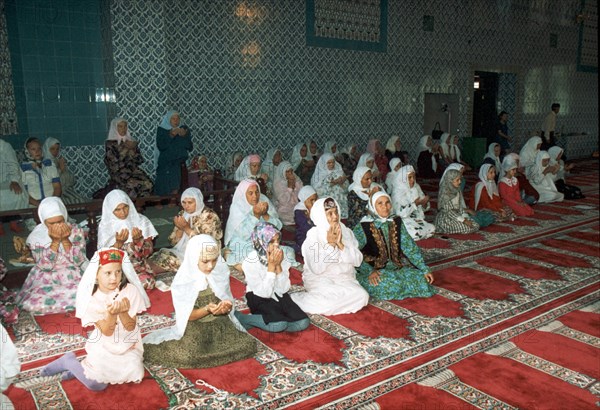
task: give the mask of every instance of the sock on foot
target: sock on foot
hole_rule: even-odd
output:
[[[73,352],[69,352],[62,356],[58,359],[50,363],[41,369],[40,374],[42,376],[51,376],[67,370],[66,365],[67,361],[72,358],[75,358],[75,354]]]

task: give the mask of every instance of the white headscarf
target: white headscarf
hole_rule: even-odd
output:
[[[461,155],[461,151],[458,145],[454,144],[454,140],[457,136],[456,135],[452,135],[450,141],[450,155],[453,160],[457,162],[461,162],[462,160]]]
[[[13,378],[17,376],[20,372],[21,366],[18,356],[18,352],[15,346],[3,325],[0,325],[0,349],[1,353],[0,370],[0,394],[8,388]],[[6,402],[2,402],[3,405]],[[8,409],[11,407],[5,407]]]
[[[481,196],[484,186],[490,199],[493,199],[493,195],[499,196],[497,184],[494,179],[490,180],[487,179],[487,174],[489,170],[494,165],[488,164],[483,164],[480,168],[479,173],[479,177],[480,181],[476,184],[475,189],[475,209],[477,209]]]
[[[534,165],[529,168],[530,172],[528,172],[528,177],[536,172],[533,171],[537,169],[537,173],[542,174],[545,169],[550,165],[550,161],[546,167],[542,164],[544,159],[550,159],[550,156],[547,151],[541,150],[537,153]]]
[[[133,203],[127,194],[121,190],[115,189],[108,193],[103,202],[102,217],[98,229],[98,246],[99,248],[112,246],[115,242],[116,237],[116,233],[125,228],[130,232],[126,243],[132,242],[132,229],[137,228],[141,230],[144,238],[155,237],[159,235],[149,219],[145,216],[138,213]],[[114,215],[113,211],[120,205],[118,204],[125,204],[129,206],[129,211],[127,219],[123,220]]]
[[[225,245],[229,244],[235,231],[250,214],[253,214],[253,206],[248,201],[246,197],[247,190],[253,185],[257,186],[260,193],[260,187],[256,181],[249,179],[245,179],[238,184],[234,193],[230,209],[230,213],[227,221],[224,239]],[[260,194],[259,202],[267,202],[268,206],[268,213],[270,217],[278,218],[278,215],[274,206],[270,200],[263,194]]]
[[[357,167],[368,167],[367,162],[374,159],[373,155],[369,153],[365,153],[361,155],[357,164]],[[377,165],[373,164],[373,168],[374,167]],[[371,169],[372,171],[372,168],[368,168]]]
[[[383,222],[392,221],[394,216],[392,210],[388,216],[389,217],[381,217],[376,210],[375,206],[377,199],[383,197],[387,197],[390,201],[391,205],[391,200],[390,196],[386,193],[382,191],[379,191],[373,195],[369,201],[368,206],[368,212],[361,220],[361,222],[372,222],[376,220]]]
[[[341,165],[337,162],[332,154],[323,154],[319,159],[316,166],[315,170],[311,179],[311,185],[316,189],[322,188],[323,184],[327,183],[326,178],[330,175],[334,175],[335,178],[339,177],[344,175]],[[330,159],[334,159],[334,170],[328,170],[327,163]]]
[[[553,166],[560,162],[557,161],[557,157],[564,151],[562,147],[557,146],[553,146],[548,149],[548,152],[550,159],[549,165]],[[561,158],[560,163],[561,162],[563,162]]]
[[[55,138],[51,137],[48,137],[44,142],[42,149],[43,151],[43,158],[52,160],[54,164],[57,159],[50,151],[50,147],[51,147],[57,144],[61,145],[59,140]]]
[[[53,217],[62,216],[65,223],[68,223],[68,212],[62,200],[58,197],[47,197],[41,201],[38,207],[38,214],[40,222],[28,236],[26,242],[28,246],[32,249],[36,246],[41,246],[45,247],[49,245],[52,240],[48,233],[48,227],[44,224],[45,220]]]
[[[350,144],[350,145],[345,148],[344,148],[343,152],[347,154],[347,155],[353,159],[356,157],[352,154],[353,147],[355,149],[357,148],[356,144]]]
[[[261,162],[260,156],[256,154],[252,154],[245,157],[240,164],[235,172],[235,181],[241,181],[250,177],[255,177],[259,175],[252,175],[250,168],[250,164],[252,159],[252,163],[256,163],[258,158],[258,162]],[[260,173],[260,168],[258,172]]]
[[[519,158],[517,154],[511,153],[505,156],[502,163],[503,173],[503,177],[502,175],[501,181],[505,183],[511,187],[517,184],[519,182],[515,176],[509,179],[506,175],[507,171],[518,168],[519,164],[518,163]]]
[[[395,144],[401,138],[398,136],[391,136],[387,141],[385,149],[391,152],[392,154],[397,152]]]
[[[205,206],[203,199],[203,195],[199,188],[192,187],[187,189],[182,193],[181,198],[181,203],[185,199],[194,199],[196,203],[196,210],[192,213],[188,213],[184,211],[182,216],[189,222],[192,217],[200,214],[203,210]],[[188,245],[190,238],[186,232],[184,231],[179,241],[169,251],[175,254],[178,258],[182,259],[185,253],[186,248]]]
[[[441,179],[440,179],[439,183],[440,187],[444,178],[444,177],[449,170],[457,170],[461,172],[463,171],[464,167],[462,164],[457,163],[453,163],[448,165],[443,174]]]
[[[522,148],[519,154],[520,160],[520,165],[525,168],[527,168],[535,163],[536,156],[539,151],[537,146],[542,143],[542,138],[535,136],[530,138]]]
[[[440,145],[442,149],[444,156],[446,156],[450,157],[451,155],[450,149],[452,145],[452,136],[448,133],[443,133],[440,138]]]
[[[128,128],[125,136],[121,136],[118,132],[117,125],[122,122],[128,123],[124,118],[118,117],[112,120],[110,126],[108,135],[106,140],[113,140],[118,141],[119,144],[125,141],[133,141]]]
[[[349,185],[348,190],[349,192],[354,191],[360,199],[365,201],[369,199],[369,191],[375,187],[381,187],[379,184],[372,182],[370,186],[366,188],[362,187],[361,181],[364,176],[367,172],[371,171],[371,169],[365,166],[360,166],[356,168],[353,174],[353,182]]]
[[[288,169],[292,169],[293,172],[294,170],[290,162],[286,161],[282,161],[277,167],[274,174],[274,182],[282,181],[285,182],[287,181],[286,172]],[[296,176],[296,180],[299,180],[298,176],[294,174]]]
[[[495,148],[496,146],[500,146],[499,144],[494,142],[489,145],[488,150],[488,151],[484,157],[484,161],[487,157],[488,158],[494,161],[494,166],[498,175],[500,175],[502,170],[502,166],[501,164],[500,157],[495,155]]]
[[[293,168],[296,170],[301,163],[303,159],[306,159],[306,156],[302,157],[300,152],[303,146],[307,146],[305,145],[307,144],[301,143],[294,146],[292,154],[289,162],[291,163]],[[308,155],[308,145],[307,147],[307,157]]]
[[[263,162],[262,163],[262,167],[269,175],[272,179],[273,175],[272,174],[276,166],[273,162],[273,159],[278,151],[281,155],[281,150],[277,148],[271,148],[267,153]]]
[[[316,241],[322,244],[327,244],[327,233],[330,227],[325,211],[324,204],[327,199],[332,199],[334,202],[338,210],[338,215],[340,209],[339,204],[332,197],[327,197],[323,198],[319,198],[314,204],[310,212],[310,217],[315,226],[308,231],[306,242],[310,244]],[[347,230],[352,235],[352,231],[347,228],[341,221],[339,223],[342,228],[343,239],[348,235]]]
[[[420,138],[418,145],[416,158],[418,158],[421,152],[426,151],[430,153],[432,152],[432,147],[427,146],[427,143],[430,138],[433,138],[429,135],[424,135],[424,136]],[[438,165],[435,158],[432,158],[432,169],[435,173],[437,170]]]
[[[315,190],[312,186],[308,185],[306,185],[301,188],[298,194],[299,203],[295,205],[294,210],[297,210],[308,211],[308,210],[305,204],[305,201],[310,197],[317,194]]]
[[[215,239],[208,235],[202,234],[191,238],[182,263],[171,285],[171,293],[175,314],[176,325],[153,332],[143,338],[143,343],[156,344],[169,340],[179,340],[184,334],[199,293],[210,287],[218,299],[234,302],[230,287],[230,274],[229,267],[220,255],[219,245]],[[218,261],[212,272],[206,273],[200,270],[198,263],[205,251],[211,258],[213,254],[218,257]],[[229,314],[229,318],[240,331],[245,331],[236,318],[233,309]]]
[[[416,173],[413,166],[409,165],[405,165],[399,170],[395,181],[394,188],[394,197],[407,197],[412,203],[416,199],[420,197],[420,193],[417,188],[416,177]],[[415,175],[415,185],[411,188],[408,181],[408,176],[411,174]]]
[[[96,251],[89,263],[82,276],[77,290],[76,301],[76,317],[83,318],[92,298],[92,294],[100,264],[100,252],[115,248],[106,247]],[[130,283],[137,289],[144,302],[146,308],[150,307],[150,301],[136,273],[127,253],[120,250],[117,250],[123,254],[123,258],[121,264],[122,268],[122,272]]]
[[[339,155],[339,150],[335,141],[334,141],[331,140],[326,142],[325,147],[323,151],[324,154],[327,153],[335,155]],[[336,153],[333,153],[332,151],[332,147],[335,146],[336,146]]]
[[[396,181],[395,180],[399,170],[397,171],[394,169],[399,165],[403,166],[402,165],[402,161],[398,158],[392,158],[389,162],[390,172],[387,174],[385,183],[386,183],[387,188],[388,192],[392,192]]]

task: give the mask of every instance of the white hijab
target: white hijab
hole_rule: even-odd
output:
[[[98,270],[100,266],[100,252],[115,248],[106,247],[96,251],[84,272],[79,283],[76,296],[76,317],[81,319],[85,314],[90,302],[92,298],[92,293],[96,280]],[[123,258],[121,264],[122,268],[122,272],[130,283],[137,289],[144,302],[146,308],[150,307],[150,301],[135,271],[127,253],[120,250],[117,250],[123,254]]]
[[[487,192],[490,199],[492,199],[494,195],[499,196],[497,184],[494,179],[490,180],[487,179],[487,174],[489,170],[494,165],[488,164],[483,164],[480,168],[479,173],[479,177],[480,181],[476,184],[475,189],[475,209],[477,209],[481,196],[484,186]]]
[[[520,165],[525,168],[527,168],[535,164],[536,155],[540,150],[536,147],[543,142],[539,136],[535,136],[530,138],[522,148],[519,153],[520,161]]]
[[[308,211],[308,210],[305,204],[305,201],[310,197],[317,194],[315,190],[312,186],[308,185],[306,185],[301,188],[298,194],[299,203],[295,205],[294,210],[294,211],[297,210]]]
[[[402,166],[402,161],[398,158],[392,158],[389,162],[390,172],[387,174],[385,183],[387,187],[387,189],[390,193],[392,192],[396,182],[396,178],[398,174],[399,170],[397,172],[395,169],[398,165]]]
[[[553,166],[560,162],[561,163],[563,162],[562,157],[560,161],[557,161],[557,157],[564,151],[561,147],[557,146],[553,146],[548,149],[548,152],[550,159],[549,165]]]
[[[279,182],[283,182],[287,183],[286,171],[291,168],[293,172],[294,170],[291,163],[287,161],[282,161],[276,168],[274,175],[274,183]],[[294,173],[298,182],[299,178],[299,177]]]
[[[432,148],[427,145],[428,140],[433,137],[429,135],[424,135],[424,136],[420,138],[418,145],[417,153],[416,158],[418,158],[421,152],[426,151],[430,153],[432,152]],[[435,173],[437,170],[438,165],[435,158],[432,158],[432,169]]]
[[[45,220],[53,217],[62,216],[65,223],[68,223],[68,212],[62,200],[58,197],[47,197],[41,201],[38,207],[38,214],[40,222],[29,235],[25,243],[32,249],[37,246],[47,247],[52,241],[48,233],[48,227],[44,224]]]
[[[234,302],[230,287],[230,274],[229,267],[220,255],[219,245],[215,239],[208,235],[202,234],[190,239],[183,261],[171,285],[171,293],[175,314],[176,324],[169,328],[158,330],[149,334],[143,338],[143,343],[156,344],[169,340],[179,340],[184,334],[199,293],[210,287],[218,299]],[[218,256],[218,261],[212,272],[206,273],[200,270],[198,263],[204,251],[211,257]],[[240,331],[245,331],[234,315],[234,309],[229,314],[229,318]]]
[[[389,217],[383,217],[376,212],[375,204],[377,200],[382,197],[387,197],[391,204],[391,199],[389,195],[383,191],[379,191],[373,195],[369,201],[368,206],[368,211],[366,215],[361,219],[361,222],[372,222],[376,220],[383,222],[392,221],[394,216],[392,210],[388,216]]]
[[[307,156],[303,157],[302,157],[300,152],[303,146],[307,146],[305,145],[307,144],[301,143],[294,146],[292,154],[289,162],[291,163],[294,170],[301,164],[302,160],[307,158],[308,154],[308,146],[307,149]]]
[[[462,161],[461,155],[461,151],[458,145],[454,144],[454,139],[458,136],[451,136],[450,143],[450,155],[453,161],[460,162]]]
[[[418,187],[416,180],[416,173],[413,166],[409,165],[405,165],[399,170],[395,181],[394,188],[394,197],[405,197],[412,202],[421,196]],[[415,175],[415,185],[411,188],[408,181],[408,176],[411,174]]]
[[[234,193],[229,215],[226,226],[224,240],[225,245],[228,245],[233,236],[234,233],[237,229],[248,216],[253,213],[253,206],[248,201],[246,197],[247,190],[253,185],[257,186],[260,193],[260,187],[256,181],[249,179],[245,179],[238,184]],[[271,201],[263,194],[260,194],[259,202],[267,202],[268,206],[268,213],[270,217],[279,218],[275,208]]]
[[[395,144],[401,138],[398,136],[391,136],[387,141],[385,149],[391,152],[392,154],[397,152]]]
[[[503,173],[503,177],[502,175],[501,181],[505,183],[510,187],[517,185],[518,181],[516,177],[513,177],[509,179],[506,175],[507,171],[518,168],[519,164],[518,163],[519,159],[518,155],[514,153],[510,153],[505,156],[502,163]]]
[[[127,194],[121,190],[115,189],[108,193],[103,202],[102,217],[98,229],[98,247],[100,248],[112,246],[115,243],[116,233],[125,228],[130,232],[126,243],[132,242],[132,229],[137,228],[141,230],[144,238],[153,238],[159,235],[158,233],[148,218],[138,213],[133,203]],[[129,210],[128,217],[124,220],[119,219],[113,212],[120,204],[125,204],[129,206]]]
[[[260,156],[256,154],[252,154],[245,157],[240,164],[235,172],[235,181],[241,181],[250,177],[256,177],[259,175],[252,175],[250,168],[251,159],[252,161],[253,159],[255,164],[257,157],[259,162],[261,162]],[[258,172],[260,173],[260,168]]]
[[[320,189],[323,185],[328,183],[327,178],[330,175],[334,175],[335,179],[336,178],[344,175],[341,165],[337,162],[332,154],[323,154],[319,159],[311,180],[311,185],[316,189]],[[327,166],[327,162],[332,158],[335,162],[333,170],[329,170]]]
[[[332,197],[326,197],[324,198],[319,198],[314,204],[310,212],[310,217],[315,226],[307,232],[307,237],[305,242],[309,244],[314,244],[316,241],[322,245],[327,245],[327,233],[330,227],[330,225],[327,219],[325,211],[324,204],[327,199],[333,199],[338,210],[338,215],[340,209],[339,204]],[[340,220],[339,225],[340,223],[344,243],[350,243],[350,237],[352,241],[356,241],[351,230],[344,225]]]
[[[527,168],[528,170],[528,178],[530,178],[533,174],[537,173],[539,174],[543,174],[543,171],[550,165],[550,161],[546,167],[542,164],[544,159],[550,159],[550,156],[547,151],[541,150],[537,153],[535,160],[535,162],[532,167]]]
[[[51,153],[50,148],[51,147],[57,144],[61,145],[59,140],[55,138],[51,137],[48,137],[44,142],[42,149],[43,151],[43,158],[45,159],[49,159],[53,161],[54,164],[57,159],[57,157],[56,157]]]
[[[445,156],[446,156],[450,157],[451,155],[450,149],[452,145],[452,141],[453,137],[448,133],[443,133],[440,138],[440,145],[442,149],[444,157]]]
[[[443,174],[441,179],[440,179],[439,183],[440,187],[444,178],[444,177],[449,170],[457,170],[461,172],[463,171],[464,167],[464,165],[457,163],[453,163],[448,165]]]
[[[203,199],[203,195],[200,189],[194,187],[190,187],[183,192],[181,196],[181,203],[185,199],[194,199],[196,203],[196,210],[192,213],[188,213],[184,211],[182,215],[188,223],[193,216],[201,215],[200,214],[203,210],[205,206]],[[178,258],[182,259],[184,256],[186,248],[190,239],[187,233],[184,231],[180,239],[177,243],[170,251],[174,253]]]
[[[379,184],[372,182],[368,188],[364,188],[361,183],[362,179],[367,172],[371,171],[371,169],[365,166],[360,166],[356,168],[353,174],[353,182],[349,185],[348,190],[349,192],[354,191],[360,199],[365,201],[369,199],[369,191],[375,187],[381,187]]]
[[[119,144],[125,141],[134,141],[130,134],[129,126],[125,135],[121,136],[118,132],[117,125],[122,122],[128,123],[124,118],[118,117],[112,120],[110,126],[108,135],[106,140],[113,140],[118,141]]]
[[[494,166],[498,175],[500,175],[502,170],[502,166],[501,164],[500,157],[495,155],[495,147],[497,146],[501,146],[497,143],[491,143],[488,148],[488,150],[485,156],[484,157],[484,161],[487,157],[488,158],[494,161]]]

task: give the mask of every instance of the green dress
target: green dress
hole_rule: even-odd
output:
[[[166,341],[156,345],[150,344],[144,344],[144,362],[174,368],[205,368],[214,367],[252,357],[257,352],[256,340],[247,333],[238,330],[227,315],[212,316],[208,315],[201,319],[189,321],[182,339]],[[209,303],[218,303],[219,301],[210,288],[199,292],[194,308],[199,308],[205,306]]]
[[[357,280],[373,298],[383,300],[402,299],[416,297],[429,297],[435,295],[435,290],[427,281],[424,275],[430,271],[424,261],[420,250],[406,229],[400,217],[396,216],[393,220],[384,222],[379,221],[367,222],[361,222],[354,227],[354,232],[364,256],[363,261],[357,271]],[[367,277],[376,269],[380,271],[380,283],[376,286],[371,285]],[[409,260],[410,266],[403,265],[403,259]]]

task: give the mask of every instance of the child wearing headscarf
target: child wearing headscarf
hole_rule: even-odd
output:
[[[331,315],[353,313],[358,311],[368,304],[369,295],[356,279],[356,268],[360,266],[363,260],[363,256],[358,247],[358,243],[352,232],[340,221],[339,206],[332,197],[319,198],[312,207],[310,214],[315,227],[309,230],[305,241],[302,246],[302,253],[305,263],[302,275],[305,292],[296,292],[290,296],[305,313]]]
[[[127,256],[123,251],[112,248],[104,248],[97,251],[83,274],[77,290],[76,309],[76,317],[81,319],[82,327],[94,326],[94,330],[89,336],[85,346],[87,355],[81,362],[77,359],[74,352],[70,352],[41,369],[42,377],[62,373],[62,380],[76,378],[90,390],[99,391],[106,389],[108,384],[139,383],[144,377],[143,354],[144,350],[141,338],[141,332],[137,324],[137,316],[150,306],[150,302]]]
[[[277,167],[274,177],[275,178],[273,187],[274,193],[274,203],[281,220],[284,225],[294,225],[294,208],[298,201],[298,194],[303,185],[301,180],[294,172],[292,165],[286,161],[282,161]]]
[[[139,214],[130,198],[122,190],[113,190],[104,198],[102,210],[102,217],[98,227],[98,248],[112,247],[126,251],[132,264],[140,279],[146,289],[153,289],[155,284],[154,272],[149,262],[149,258],[153,252],[153,240],[158,234],[155,228],[147,217]]]
[[[302,245],[306,238],[307,232],[315,225],[310,218],[310,211],[314,203],[318,199],[318,195],[312,186],[306,185],[299,190],[298,197],[299,201],[294,208],[295,234],[295,248],[297,252],[300,252]]]
[[[472,233],[478,231],[480,226],[471,216],[474,212],[466,208],[461,189],[461,171],[454,169],[447,171],[440,182],[440,187],[438,197],[438,212],[435,219],[435,229],[437,233],[460,234]]]
[[[53,137],[49,137],[44,141],[43,148],[43,158],[51,160],[58,171],[61,184],[61,188],[62,192],[61,197],[64,203],[71,204],[83,202],[83,197],[75,191],[75,185],[76,181],[74,176],[67,167],[67,163],[61,152],[62,147],[60,141]]]
[[[393,214],[391,199],[385,192],[377,192],[369,200],[369,212],[353,230],[364,257],[357,274],[358,281],[372,297],[380,300],[401,299],[416,297],[429,297],[435,294],[434,288],[430,285],[434,279],[430,268],[426,266],[419,248],[404,227],[403,219]],[[410,265],[403,265],[403,257],[409,261]]]
[[[283,331],[294,332],[305,330],[309,326],[310,321],[307,316],[290,297],[289,292],[291,285],[289,275],[290,263],[284,257],[284,252],[279,246],[281,234],[276,227],[267,222],[259,222],[255,227],[251,236],[253,251],[248,254],[242,264],[246,282],[246,298],[251,315],[235,314],[246,329],[256,327],[271,332],[279,332]]]
[[[156,178],[154,190],[157,195],[170,195],[175,193],[179,190],[181,183],[181,165],[187,160],[189,153],[193,147],[190,129],[185,125],[181,125],[181,121],[179,113],[175,111],[168,111],[163,117],[157,129],[156,146],[159,153],[157,163]]]
[[[49,197],[42,200],[38,208],[39,223],[28,237],[26,242],[31,250],[35,263],[16,298],[18,305],[23,309],[37,315],[42,315],[54,313],[61,313],[75,309],[75,301],[77,289],[82,273],[88,262],[85,252],[86,244],[82,229],[68,221],[68,213],[61,199],[57,197]]]
[[[348,217],[347,222],[348,226],[353,227],[358,223],[367,212],[369,198],[376,192],[383,190],[383,188],[372,180],[372,173],[370,169],[366,167],[360,166],[353,172],[353,181],[348,188]]]
[[[565,199],[578,199],[585,198],[579,187],[572,185],[566,183],[566,173],[574,167],[574,164],[570,164],[566,165],[562,159],[564,150],[558,146],[552,146],[548,151],[550,158],[549,166],[558,167],[558,171],[551,174],[556,187],[559,192],[564,194]]]
[[[145,362],[172,368],[203,368],[214,367],[251,357],[256,353],[256,341],[247,333],[234,314],[235,310],[234,301],[230,288],[230,275],[229,268],[221,256],[218,241],[208,235],[201,234],[191,238],[185,252],[185,257],[171,285],[171,293],[175,314],[176,325],[153,332],[143,338]]]
[[[207,234],[219,241],[223,236],[222,225],[219,216],[211,209],[205,206],[202,192],[197,188],[188,188],[181,195],[181,204],[183,209],[173,220],[175,226],[168,239],[173,248],[162,248],[151,256],[151,261],[166,271],[177,271],[183,260],[185,252],[191,238],[199,234]]]
[[[27,160],[21,164],[23,186],[27,190],[29,197],[28,201],[30,205],[38,206],[41,200],[47,197],[60,197],[62,194],[62,187],[58,171],[51,159],[43,157],[43,152],[41,142],[36,138],[28,138],[25,143],[25,153]]]
[[[492,212],[497,222],[501,222],[507,220],[514,220],[514,213],[510,207],[503,203],[502,199],[499,194],[498,187],[495,181],[495,168],[493,164],[486,163],[481,166],[479,172],[479,181],[471,191],[469,198],[469,206],[476,211],[481,210],[487,210]]]
[[[430,209],[429,196],[425,195],[420,186],[416,181],[416,174],[414,169],[411,165],[407,165],[401,168],[396,179],[394,193],[392,197],[392,206],[395,214],[401,217],[407,231],[414,240],[419,240],[428,238],[434,235],[436,227],[425,220],[425,213]]]
[[[311,185],[316,191],[319,197],[329,196],[334,198],[340,206],[339,211],[342,219],[348,218],[348,213],[347,192],[348,182],[340,164],[336,162],[333,154],[323,154],[319,159],[317,166],[311,180]]]
[[[138,142],[131,137],[127,121],[124,118],[118,117],[112,120],[110,126],[109,131],[105,145],[105,153],[104,162],[107,168],[110,178],[106,192],[112,189],[120,189],[127,193],[129,197],[135,199],[139,197],[149,196],[151,194],[154,184],[147,174],[140,167],[144,160],[140,150]]]
[[[499,194],[505,204],[508,205],[517,216],[533,216],[534,211],[522,198],[521,190],[516,175],[518,167],[518,155],[510,153],[505,156],[502,165],[504,173],[503,177],[499,180],[498,188]]]
[[[547,151],[539,151],[536,156],[535,164],[527,168],[527,178],[538,193],[539,195],[538,203],[543,203],[560,202],[564,200],[564,195],[558,191],[554,183],[553,175],[559,171],[560,165],[556,163],[554,166],[550,165],[550,157]]]

